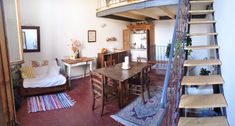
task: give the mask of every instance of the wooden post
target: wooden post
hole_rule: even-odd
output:
[[[9,126],[14,125],[16,121],[15,118],[15,114],[13,92],[13,88],[11,82],[9,66],[9,60],[7,47],[6,43],[4,27],[3,20],[3,2],[4,1],[0,0],[1,5],[0,8],[0,125],[3,126]]]

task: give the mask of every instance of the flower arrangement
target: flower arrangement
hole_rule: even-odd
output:
[[[73,59],[78,58],[79,50],[79,48],[81,45],[80,41],[75,39],[70,39],[71,41],[71,45],[68,46],[70,46],[73,53],[73,54],[71,58]]]

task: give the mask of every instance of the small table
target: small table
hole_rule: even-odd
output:
[[[94,59],[86,57],[80,57],[82,58],[72,59],[63,59],[62,61],[64,65],[65,65],[67,70],[66,70],[70,81],[71,79],[71,68],[73,67],[82,66],[80,65],[85,65],[84,73],[83,77],[85,77],[88,63],[90,66],[90,70],[92,70],[92,62]]]
[[[130,69],[126,70],[122,69],[122,63],[112,66],[104,68],[102,68],[94,70],[94,71],[99,73],[106,77],[110,78],[114,80],[118,81],[119,85],[118,88],[120,96],[119,106],[122,107],[125,105],[124,97],[125,97],[124,89],[126,81],[132,77],[140,73],[144,67],[148,66],[150,64],[144,63],[131,62],[130,65]]]

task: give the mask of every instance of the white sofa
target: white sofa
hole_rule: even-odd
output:
[[[60,91],[64,91],[68,89],[69,89],[69,84],[67,81],[67,76],[61,73],[60,72],[60,68],[57,64],[55,60],[51,61],[49,61],[49,64],[45,66],[36,67],[34,68],[35,72],[35,77],[33,78],[27,78],[23,80],[23,84],[20,90],[21,95],[25,96],[28,95],[34,95],[50,93]]]

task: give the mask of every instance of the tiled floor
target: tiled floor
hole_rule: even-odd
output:
[[[119,111],[118,105],[116,102],[112,103],[109,105],[105,106],[104,113],[106,114],[102,117],[100,117],[100,104],[98,104],[96,110],[91,112],[92,98],[89,79],[88,77],[83,79],[79,79],[72,81],[72,90],[68,93],[71,97],[71,98],[76,100],[77,102],[74,107],[64,109],[48,111],[44,112],[31,113],[27,113],[27,101],[23,100],[22,106],[20,109],[17,113],[17,119],[21,126],[122,126],[111,118],[110,115],[115,113]],[[152,83],[155,85],[162,85],[162,84],[164,77],[160,75],[156,75],[154,71],[151,77],[152,77]]]

